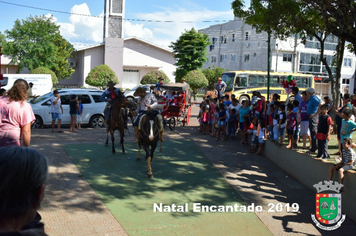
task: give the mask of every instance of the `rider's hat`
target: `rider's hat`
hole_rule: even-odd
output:
[[[134,94],[134,96],[138,96],[143,93],[146,93],[146,89],[141,87],[140,87],[138,88],[137,88]]]
[[[106,86],[110,87],[111,86],[115,86],[116,84],[116,83],[112,81],[108,81],[107,85]]]
[[[163,78],[161,77],[159,77],[158,80],[163,80]]]

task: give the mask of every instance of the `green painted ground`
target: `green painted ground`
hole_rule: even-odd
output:
[[[65,145],[64,149],[83,174],[85,178],[124,228],[129,235],[272,235],[254,213],[211,213],[193,212],[193,203],[200,203],[206,205],[241,205],[245,204],[241,198],[220,174],[192,141],[168,141],[164,143],[162,154],[157,151],[153,161],[153,179],[147,179],[146,162],[142,155],[142,161],[136,163],[137,147],[132,144],[125,145],[129,154],[122,155],[118,145],[116,155],[111,154],[111,148],[105,148],[103,144],[85,144]],[[153,212],[153,203],[160,203],[169,205],[174,204],[181,205],[185,203],[189,205],[188,212],[161,212]]]

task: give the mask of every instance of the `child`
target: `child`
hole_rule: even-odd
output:
[[[294,99],[293,104],[294,106],[293,111],[295,115],[296,119],[296,126],[294,134],[294,140],[293,147],[298,147],[298,144],[300,136],[300,121],[299,108],[298,110],[299,105],[299,101],[295,100]]]
[[[218,131],[217,140],[221,139],[220,138],[220,134],[222,131],[223,135],[223,139],[225,142],[226,138],[225,136],[226,124],[226,111],[224,107],[224,104],[220,103],[222,104],[219,104],[218,120],[217,125],[218,123]]]
[[[235,137],[235,122],[237,118],[236,114],[236,110],[231,108],[229,117],[228,122],[227,133],[226,137],[227,135],[227,139],[230,135],[230,133],[233,141]]]
[[[197,117],[198,120],[200,125],[199,128],[200,126],[199,130],[202,134],[203,130],[202,117],[203,114],[202,109],[205,105],[205,101],[202,101],[202,103],[200,103],[200,110]]]
[[[349,170],[353,170],[355,168],[355,164],[356,154],[352,148],[351,147],[352,140],[350,138],[346,138],[343,140],[342,159],[338,164],[334,164],[329,170],[329,180],[332,180],[333,176],[333,171],[336,170],[339,172],[340,182],[343,185],[344,173],[345,172]],[[343,191],[343,188],[340,190]]]
[[[284,130],[286,126],[286,120],[285,105],[283,104],[282,103],[279,107],[280,114],[279,115],[278,132],[279,137],[280,141],[279,145],[283,145],[283,142]]]
[[[277,101],[275,101],[273,105],[274,107],[275,113],[274,111],[273,124],[273,141],[277,143],[278,143],[279,131],[279,127],[278,129],[279,124],[279,120],[280,114],[281,113],[279,109],[280,103]]]
[[[239,111],[239,115],[240,129],[242,131],[244,131],[244,117],[248,117],[249,115],[250,110],[249,107],[249,102],[245,100],[243,101],[242,102],[242,106]]]
[[[217,125],[218,119],[219,108],[217,105],[215,108],[214,116],[213,131],[212,137],[216,137],[216,133],[218,129],[218,123]]]
[[[274,135],[273,134],[273,120],[274,120],[273,118],[275,114],[274,106],[271,106],[269,109],[268,114],[267,112],[268,118],[268,127],[269,139],[272,140],[273,140]]]
[[[250,150],[250,153],[253,153],[257,151],[258,141],[259,135],[257,130],[258,128],[257,122],[258,122],[257,120],[255,124],[253,124],[253,130],[248,130],[247,132],[250,134],[252,134],[251,141],[252,146]]]
[[[352,139],[352,133],[356,127],[356,123],[350,120],[350,119],[352,115],[352,111],[349,109],[344,109],[343,112],[343,117],[342,124],[340,132],[341,143],[345,138],[349,138]]]
[[[261,153],[265,143],[266,131],[265,125],[265,121],[263,117],[260,117],[258,120],[258,126],[257,130],[258,136],[258,149],[256,153],[256,155],[259,155]]]
[[[244,128],[241,134],[242,136],[242,140],[241,144],[245,146],[248,145],[247,142],[247,138],[250,131],[253,130],[253,125],[250,121],[250,120],[249,116],[243,116],[243,121],[244,122],[240,122],[240,126],[241,124],[242,123]]]
[[[228,108],[232,103],[229,99],[230,99],[229,95],[227,93],[224,97],[224,106],[226,111]]]
[[[202,130],[203,134],[208,134],[208,127],[209,115],[207,106],[203,105],[205,106],[202,106],[202,112],[201,116]]]
[[[78,107],[79,105],[77,120],[77,128],[80,129],[81,129],[81,122],[82,122],[81,118],[83,111],[83,104],[81,103],[81,99],[78,99],[78,104],[79,102]]]
[[[328,143],[330,139],[330,134],[331,126],[333,123],[331,118],[328,114],[328,106],[329,105],[325,104],[321,106],[321,114],[319,117],[318,130],[316,136],[317,141],[318,139],[318,151],[317,158],[320,158],[325,159],[330,158],[329,154],[328,153]]]
[[[75,126],[77,114],[79,107],[77,102],[77,98],[76,95],[72,95],[71,98],[70,104],[70,108],[69,112],[71,117],[70,126],[70,131],[73,132],[78,132],[75,130]]]
[[[288,110],[287,119],[287,126],[286,126],[288,137],[288,144],[285,148],[292,149],[294,142],[294,134],[296,126],[296,116],[294,112],[293,113],[294,105],[291,103],[290,102],[287,106],[287,112]]]
[[[209,114],[208,129],[210,134],[212,133],[214,128],[213,125],[215,121],[215,105],[213,101],[213,99],[211,96],[209,99]]]
[[[304,90],[301,94],[302,94],[302,99],[303,99],[299,106],[300,118],[300,135],[302,135],[303,141],[303,149],[307,149],[308,148],[306,145],[306,140],[308,137],[310,144],[311,142],[311,141],[309,129],[309,118],[307,114],[308,100],[307,94]]]

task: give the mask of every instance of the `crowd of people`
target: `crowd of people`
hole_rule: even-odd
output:
[[[251,100],[243,100],[240,105],[234,94],[216,97],[218,98],[209,97],[205,98],[200,105],[200,111],[198,117],[200,125],[199,131],[203,134],[210,135],[218,140],[235,139],[235,135],[240,134],[242,145],[247,145],[249,135],[252,136],[250,153],[261,154],[267,138],[279,146],[284,145],[284,138],[287,138],[286,148],[291,149],[298,147],[299,143],[303,144],[299,147],[307,150],[306,154],[316,154],[315,158],[320,158],[324,160],[331,158],[328,151],[328,147],[332,130],[336,129],[337,137],[339,144],[338,152],[335,153],[339,162],[330,168],[330,179],[332,179],[334,170],[337,170],[340,176],[340,182],[343,183],[343,172],[355,168],[356,155],[352,148],[356,146],[352,141],[352,133],[356,128],[355,118],[356,112],[356,96],[354,96],[353,105],[349,94],[344,94],[342,101],[342,105],[338,108],[334,105],[329,97],[323,97],[324,102],[316,95],[314,88],[308,88],[304,91],[300,93],[298,87],[292,87],[292,99],[287,103],[281,102],[279,94],[273,94],[272,100],[269,102],[257,91],[253,92]],[[221,86],[221,82],[219,79],[217,87]],[[334,125],[335,120],[336,128]]]

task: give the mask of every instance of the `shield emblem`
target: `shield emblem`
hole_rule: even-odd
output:
[[[316,194],[316,217],[319,222],[327,225],[334,224],[339,221],[342,215],[341,214],[341,194],[322,194],[318,193],[320,194]]]

